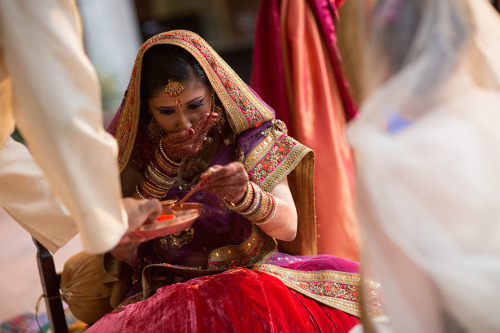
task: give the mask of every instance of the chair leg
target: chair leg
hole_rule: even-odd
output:
[[[55,333],[67,333],[68,330],[63,307],[61,298],[60,297],[60,277],[57,273],[55,267],[52,255],[43,245],[33,238],[34,243],[37,248],[37,262],[42,286],[43,292],[46,297],[45,302],[52,332]]]

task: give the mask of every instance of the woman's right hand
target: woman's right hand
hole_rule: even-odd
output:
[[[186,157],[195,155],[201,148],[207,133],[214,125],[217,119],[218,114],[214,113],[209,114],[207,113],[199,120],[194,129],[192,128],[168,134],[163,137],[162,142],[163,149],[169,158],[176,161]]]

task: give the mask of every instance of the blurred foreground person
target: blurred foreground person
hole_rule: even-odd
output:
[[[161,204],[156,200],[151,201],[128,199],[122,201],[116,155],[116,142],[103,130],[100,93],[95,71],[84,52],[81,34],[81,26],[75,2],[68,0],[47,0],[34,2],[22,0],[0,0],[0,205],[26,230],[53,253],[79,232],[85,250],[92,253],[103,253],[116,246],[128,231],[133,230],[144,222],[155,218],[161,211]],[[29,149],[10,138],[15,126],[19,129]]]
[[[369,270],[378,273],[384,290],[387,311],[394,332],[492,332],[500,330],[500,287],[500,170],[500,19],[487,0],[381,0],[376,2],[366,1],[366,98],[359,116],[348,129],[349,139],[355,151],[359,213],[363,234],[363,262]]]

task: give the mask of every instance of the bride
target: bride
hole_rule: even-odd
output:
[[[88,332],[141,331],[208,332],[236,331],[319,332],[331,331],[346,332],[359,322],[358,291],[359,279],[357,262],[316,253],[313,182],[314,178],[313,152],[289,136],[283,123],[274,118],[274,113],[233,71],[201,37],[188,31],[178,30],[160,34],[147,41],[138,53],[129,86],[120,109],[108,130],[118,139],[119,159],[124,196],[165,199],[178,199],[202,179],[204,185],[189,199],[203,204],[205,213],[187,230],[138,244],[118,247],[105,257],[104,261],[109,272],[126,285],[122,303],[92,326]],[[370,314],[380,314],[380,296],[375,281],[371,288]],[[124,270],[116,270],[114,258],[121,262],[120,267],[131,267],[133,272],[129,278],[123,276]]]

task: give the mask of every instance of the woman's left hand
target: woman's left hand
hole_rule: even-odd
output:
[[[182,158],[194,155],[201,149],[203,143],[207,133],[214,125],[217,119],[218,114],[214,113],[210,114],[207,113],[199,120],[194,129],[190,128],[177,132],[167,134],[163,137],[162,142],[163,148],[168,157],[174,160],[178,160]]]
[[[200,177],[204,182],[201,186],[202,190],[216,195],[221,198],[225,199],[230,202],[237,203],[242,200],[247,190],[248,182],[249,178],[246,170],[244,166],[241,162],[233,162],[224,166],[216,165],[211,167],[203,173]]]

